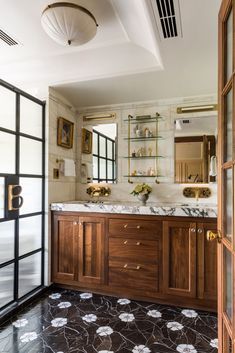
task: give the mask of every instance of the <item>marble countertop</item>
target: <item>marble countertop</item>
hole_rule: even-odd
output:
[[[138,203],[132,202],[117,202],[113,201],[95,202],[94,203],[87,201],[71,201],[67,202],[59,202],[51,204],[51,210],[54,211],[82,212],[91,212],[121,214],[130,214],[147,215],[170,216],[194,217],[217,218],[217,206],[213,204],[204,204],[170,203],[152,203],[148,202],[146,206],[142,206]]]

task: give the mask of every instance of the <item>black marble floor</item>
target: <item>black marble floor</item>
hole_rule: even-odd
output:
[[[170,353],[174,352],[185,353],[217,353],[217,321],[216,316],[210,313],[184,309],[149,303],[79,292],[58,289],[56,292],[44,294],[39,300],[20,313],[9,322],[0,328],[0,352],[9,353],[118,353]]]

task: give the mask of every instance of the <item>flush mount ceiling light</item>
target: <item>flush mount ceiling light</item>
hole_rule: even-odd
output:
[[[41,22],[42,26],[45,31],[53,40],[62,45],[67,45],[76,46],[81,45],[91,40],[95,36],[97,29],[98,25],[94,16],[87,9],[83,7],[73,3],[63,2],[58,2],[47,6],[47,8],[43,12],[41,18]]]

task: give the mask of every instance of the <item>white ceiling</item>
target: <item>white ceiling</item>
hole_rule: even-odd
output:
[[[51,40],[44,32],[40,24],[41,11],[52,1],[44,0],[0,0],[1,5],[0,20],[0,28],[22,44],[11,48],[4,44],[0,45],[0,77],[13,84],[41,98],[46,98],[48,86],[52,86],[61,93],[76,107],[130,102],[166,98],[216,93],[217,89],[217,16],[221,0],[179,0],[180,5],[183,37],[161,41],[157,29],[151,6],[151,0],[71,0],[89,9],[96,18],[99,25],[97,34],[93,40],[86,44],[79,47],[62,47]]]

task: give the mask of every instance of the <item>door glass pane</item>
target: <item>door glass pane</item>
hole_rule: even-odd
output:
[[[13,300],[13,292],[14,286],[13,288],[14,282],[14,264],[10,264],[12,265],[9,265],[0,269],[0,307],[1,307]]]
[[[113,177],[113,167],[112,169],[113,165],[113,162],[109,161],[108,162],[108,179],[112,179]]]
[[[223,325],[223,353],[232,353],[232,341],[228,333],[227,329],[225,325]]]
[[[224,309],[228,316],[231,321],[232,321],[232,307],[233,309],[232,300],[233,296],[232,295],[232,260],[231,253],[226,249],[228,248],[224,248],[224,271],[225,271],[224,276],[224,280],[225,300],[225,309]]]
[[[23,259],[19,261],[19,297],[20,297],[31,291],[37,287],[41,285],[41,252],[40,252],[33,255]]]
[[[14,221],[9,221],[7,222],[1,222],[0,225],[0,263],[3,263],[14,259]]]
[[[27,253],[37,249],[41,247],[41,224],[42,220],[41,216],[36,216],[32,217],[29,217],[20,219],[19,222],[19,254],[20,256]]]
[[[37,212],[41,212],[42,210],[42,179],[40,178],[20,178],[20,184],[22,187],[22,191],[21,196],[22,196],[24,200],[23,205],[20,210],[20,214],[24,214]]]
[[[107,140],[107,157],[111,159],[113,159],[113,147],[112,149],[113,143],[109,140]]]
[[[101,136],[99,136],[99,144],[100,142],[99,146],[100,150],[99,155],[105,157],[106,155],[106,145],[105,140],[106,142],[105,138],[104,138]]]
[[[42,143],[28,138],[21,137],[20,140],[20,173],[23,174],[42,174]]]
[[[225,118],[226,122],[225,133],[226,134],[225,139],[225,161],[229,161],[232,160],[233,141],[232,126],[232,109],[233,105],[232,96],[232,90],[230,90],[226,97],[225,104]]]
[[[15,136],[4,132],[0,132],[0,173],[5,173],[14,174],[15,172]]]
[[[233,68],[233,11],[231,11],[228,17],[226,24],[226,82],[229,80],[232,74]]]
[[[22,96],[21,95],[20,102],[20,131],[23,133],[35,136],[41,138],[42,138],[42,106]]]
[[[100,179],[106,179],[106,160],[102,159],[100,159]]]
[[[93,132],[93,142],[92,140],[93,146],[93,154],[98,154],[98,144],[97,133]]]
[[[16,108],[16,94],[13,92],[0,85],[0,127],[1,127],[15,131],[15,127],[16,123],[15,124]]]
[[[232,234],[232,225],[233,205],[233,190],[232,186],[233,182],[232,177],[232,169],[228,169],[224,171],[224,235],[231,240]]]
[[[5,194],[4,190],[5,186],[5,179],[2,177],[0,177],[0,218],[4,218],[4,206]]]
[[[97,157],[93,157],[93,178],[98,178],[98,159]]]

